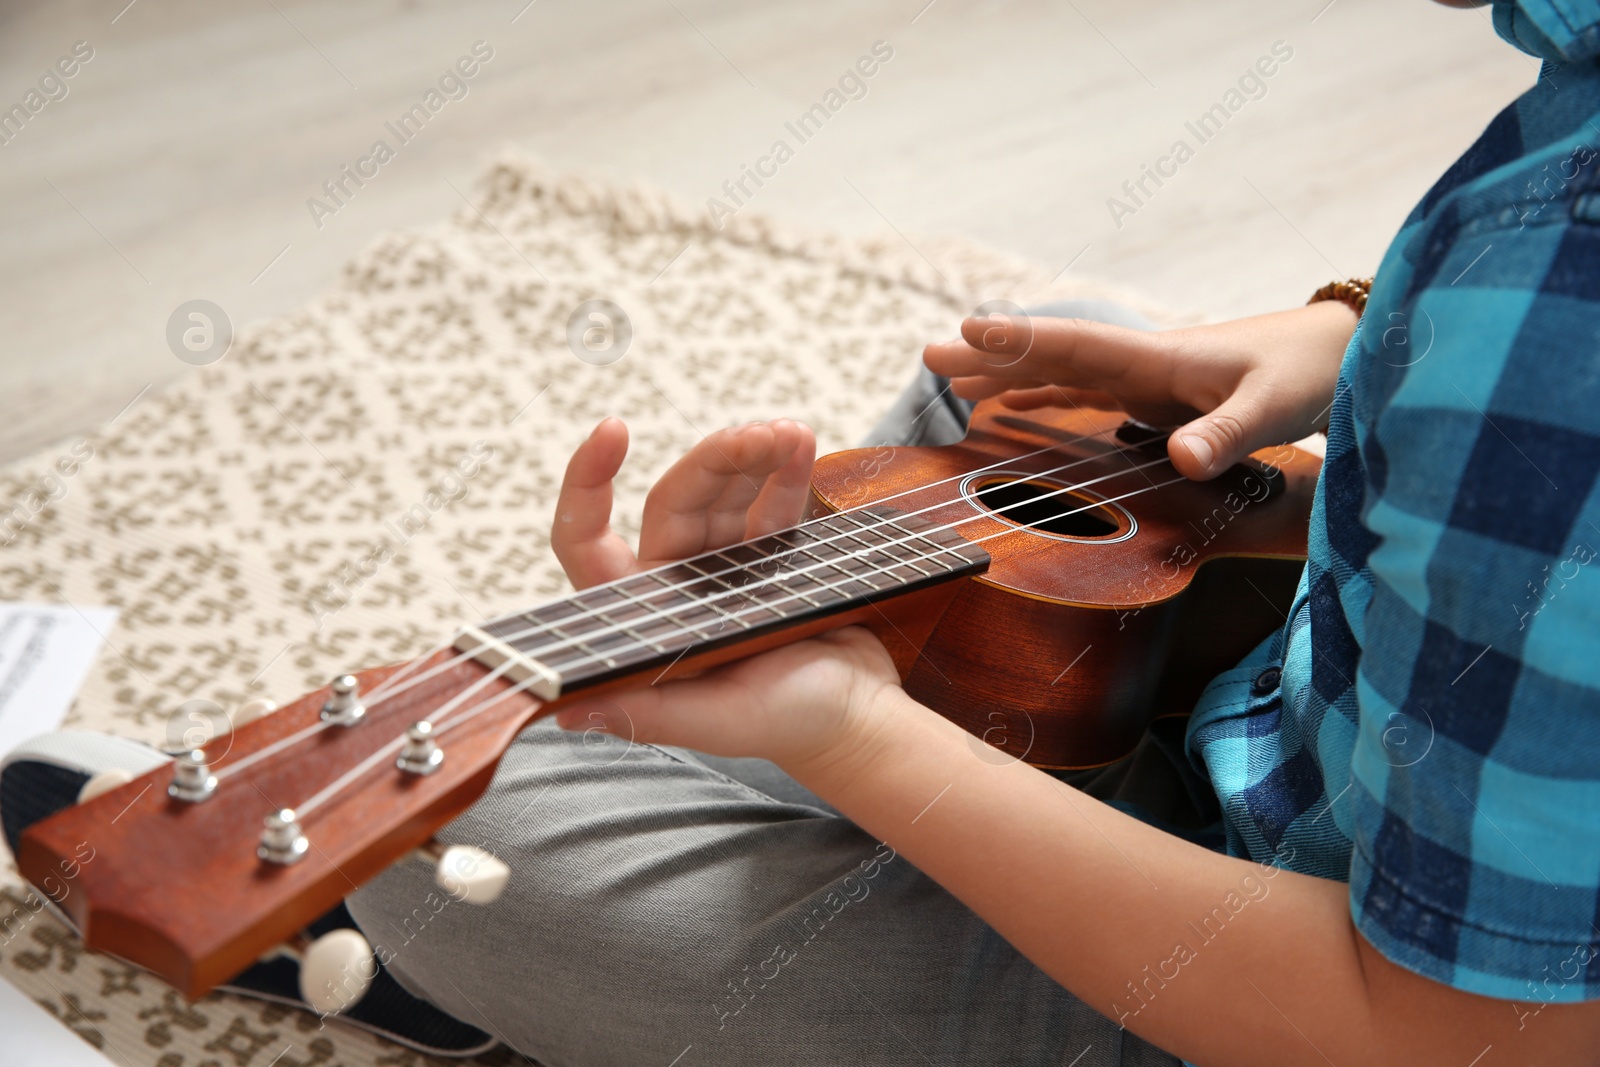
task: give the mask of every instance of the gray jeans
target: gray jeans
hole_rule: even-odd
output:
[[[1126,1032],[1051,980],[949,893],[767,761],[723,758],[560,730],[549,719],[526,730],[507,752],[485,797],[439,835],[448,842],[481,845],[507,861],[515,873],[502,898],[480,908],[449,900],[421,864],[400,864],[349,898],[350,911],[398,979],[414,992],[549,1067],[833,1065],[1174,1065],[1179,1061]],[[870,443],[940,443],[961,437],[970,409],[924,371],[875,430]],[[1074,304],[1039,309],[1040,313],[1137,323],[1122,309]]]

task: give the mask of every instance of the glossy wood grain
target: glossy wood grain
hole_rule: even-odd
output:
[[[988,572],[967,582],[904,680],[910,694],[1015,758],[1057,769],[1097,766],[1127,755],[1154,714],[1189,711],[1204,685],[1282,623],[1305,556],[1307,526],[1320,460],[1289,445],[1256,454],[1284,472],[1284,491],[1267,499],[1264,483],[1242,469],[1206,484],[1179,479],[1160,453],[1127,447],[1114,437],[1123,414],[1092,409],[1010,412],[991,402],[979,406],[965,441],[945,448],[860,450],[835,454],[819,464],[813,488],[823,506],[842,509],[892,497],[895,506],[950,525],[994,556]],[[1084,486],[1074,496],[1115,502],[1124,512],[1115,538],[1071,540],[1016,527],[960,491],[972,471],[1044,477],[1061,487]],[[1088,506],[1063,494],[1059,510]]]
[[[253,752],[319,721],[327,690],[314,692],[208,746],[223,753],[212,760],[221,782],[213,797],[197,804],[173,799],[166,792],[173,773],[166,766],[31,828],[20,844],[17,864],[26,876],[53,869],[82,841],[95,848],[96,860],[84,866],[64,905],[90,945],[152,969],[189,997],[197,997],[238,972],[434,833],[484,791],[498,757],[539,704],[525,693],[514,693],[456,728],[445,718],[438,737],[448,756],[439,771],[424,779],[398,772],[390,755],[358,782],[303,818],[311,849],[305,859],[288,867],[261,861],[255,853],[265,817],[281,808],[296,808],[353,766],[398,739],[407,726],[488,673],[475,663],[464,661],[411,689],[370,706],[365,722],[351,728],[333,727],[230,778],[228,768]],[[357,677],[368,691],[398,670],[398,666],[360,672]],[[483,690],[485,701],[511,687],[495,678]],[[449,653],[439,653],[428,666],[447,661]]]
[[[883,639],[913,696],[969,729],[980,758],[1019,759],[1046,766],[1097,766],[1127,753],[1153,714],[1187,710],[1202,684],[1279,623],[1302,559],[1318,460],[1290,448],[1269,456],[1284,473],[1284,491],[1268,499],[1250,500],[1234,476],[1203,484],[1177,480],[1161,453],[1123,447],[1114,438],[1119,412],[1043,411],[1022,417],[986,403],[965,442],[945,448],[860,450],[827,456],[815,470],[813,508],[819,513],[890,499],[894,509],[948,526],[991,555],[986,573],[954,577],[828,615],[809,617],[754,639],[686,654],[666,671],[619,675],[544,703],[450,651],[358,674],[369,710],[360,725],[318,727],[327,690],[317,691],[206,746],[220,785],[212,797],[194,804],[170,798],[168,766],[33,826],[21,838],[18,866],[35,885],[70,868],[78,874],[61,901],[89,944],[154,971],[191,999],[203,994],[306,926],[379,871],[403,858],[483,794],[506,747],[531,720],[572,702],[683,677],[839,626],[863,624]],[[1079,507],[1116,499],[1122,509],[1109,536],[1076,541],[1013,525],[959,490],[979,471],[1055,478],[1078,494]],[[283,808],[299,809],[311,851],[290,867],[263,861],[255,851],[265,817]],[[418,778],[395,767],[397,746],[408,724],[432,716],[445,759],[438,773]],[[434,713],[475,686],[449,713]],[[73,864],[87,844],[94,862]]]
[[[149,968],[191,999],[203,995],[309,924],[381,870],[404,858],[483,794],[505,749],[526,724],[577,699],[597,699],[620,689],[692,676],[711,667],[847,624],[874,629],[899,662],[909,664],[962,582],[959,578],[888,602],[813,620],[744,644],[685,656],[667,671],[614,680],[553,702],[543,703],[471,661],[450,664],[454,652],[439,652],[419,662],[359,672],[362,690],[370,692],[399,671],[414,679],[444,665],[435,677],[371,703],[365,720],[354,728],[331,727],[230,777],[228,769],[255,753],[319,722],[325,688],[208,745],[220,783],[215,795],[195,805],[167,796],[172,770],[166,766],[29,828],[19,845],[18,867],[35,885],[68,869],[77,870],[74,886],[61,900],[89,946]],[[383,755],[338,795],[302,819],[312,848],[306,858],[289,867],[266,863],[255,854],[264,819],[276,810],[301,805],[360,762]],[[436,737],[447,755],[440,771],[422,779],[397,770],[391,749],[406,727],[477,682],[485,686],[454,715],[439,718]],[[92,863],[72,864],[84,842],[95,851]]]

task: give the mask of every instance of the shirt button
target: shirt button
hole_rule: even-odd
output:
[[[1260,696],[1269,695],[1278,688],[1281,680],[1281,668],[1274,666],[1265,669],[1256,676],[1252,683],[1251,690],[1253,695]]]

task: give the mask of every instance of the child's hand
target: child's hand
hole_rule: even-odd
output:
[[[1201,327],[1149,332],[1079,320],[1052,318],[964,320],[961,340],[927,346],[923,357],[930,370],[953,377],[955,394],[972,400],[998,395],[1012,408],[1108,402],[1152,425],[1177,426],[1169,442],[1169,454],[1178,471],[1195,480],[1213,477],[1255,449],[1299,439],[1326,425],[1341,360],[1359,317],[1340,301],[1324,301],[1293,310]]]
[[[728,428],[705,437],[665,473],[648,494],[644,508],[638,556],[610,527],[614,480],[629,446],[627,428],[619,418],[606,418],[578,448],[568,463],[557,505],[551,540],[552,548],[574,586],[580,589],[797,524],[806,505],[816,440],[809,426],[787,419]]]
[[[614,479],[627,449],[627,430],[619,419],[604,420],[569,460],[556,512],[551,545],[576,588],[582,588],[793,525],[803,516],[815,450],[814,434],[803,424],[783,419],[717,431],[700,442],[664,474],[646,498],[638,556],[609,526]],[[883,714],[881,692],[898,684],[898,676],[884,647],[865,630],[852,627],[787,646],[684,680],[668,681],[562,709],[557,720],[568,730],[598,730],[643,743],[677,745],[720,755],[765,757],[788,767],[828,760],[857,746]]]

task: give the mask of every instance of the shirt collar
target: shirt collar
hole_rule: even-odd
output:
[[[1594,62],[1600,55],[1600,0],[1493,0],[1493,21],[1499,35],[1523,51],[1535,56],[1558,63]]]

